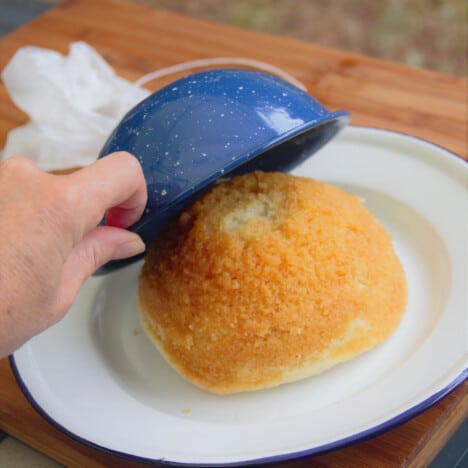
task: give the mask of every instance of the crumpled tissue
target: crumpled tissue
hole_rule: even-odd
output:
[[[33,159],[44,171],[88,165],[96,159],[104,143],[126,112],[150,94],[150,92],[116,75],[111,66],[90,46],[82,41],[70,44],[69,56],[64,56],[53,50],[30,46],[20,48],[4,69],[1,76],[8,92],[15,104],[29,116],[30,122],[9,132],[1,160],[18,154]]]

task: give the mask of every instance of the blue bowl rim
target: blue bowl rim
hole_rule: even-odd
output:
[[[339,111],[328,113],[321,117],[313,120],[310,120],[284,133],[262,145],[240,156],[225,166],[222,172],[219,170],[214,171],[191,185],[189,189],[183,191],[175,197],[167,204],[153,214],[145,217],[133,225],[130,230],[137,232],[146,225],[153,222],[155,218],[175,205],[180,203],[185,199],[195,196],[214,183],[221,177],[226,177],[244,164],[284,143],[293,139],[315,128],[324,127],[336,122],[339,124],[335,132],[316,149],[316,152],[340,132],[339,131],[347,125],[350,119],[350,113],[344,109]]]

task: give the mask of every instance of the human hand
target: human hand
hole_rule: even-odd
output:
[[[134,256],[144,251],[144,244],[138,235],[125,229],[138,220],[143,212],[147,199],[146,186],[141,166],[135,158],[127,153],[119,152],[98,160],[89,166],[68,175],[54,175],[43,172],[32,161],[19,157],[11,158],[0,164],[0,357],[11,353],[30,338],[60,320],[71,306],[82,284],[97,268],[110,260]],[[105,215],[106,226],[98,225]]]

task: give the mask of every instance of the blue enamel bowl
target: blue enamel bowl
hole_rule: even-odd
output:
[[[272,171],[289,171],[310,156],[337,134],[349,122],[349,113],[345,111],[330,112],[307,93],[280,78],[261,72],[242,69],[218,69],[193,74],[174,82],[151,95],[128,112],[107,140],[99,156],[103,157],[115,151],[125,150],[136,156],[142,165],[148,188],[148,203],[142,218],[129,229],[141,236],[146,245],[150,244],[162,227],[188,204],[211,187],[221,177],[230,177],[255,170]],[[137,259],[111,261],[96,273],[106,273]]]

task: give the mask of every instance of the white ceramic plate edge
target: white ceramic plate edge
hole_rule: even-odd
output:
[[[187,463],[191,465],[201,465],[220,466],[244,464],[256,464],[277,461],[281,461],[308,456],[330,450],[371,437],[392,428],[404,422],[432,406],[462,383],[468,378],[468,371],[466,367],[466,354],[465,358],[454,364],[447,376],[437,385],[435,384],[423,394],[418,395],[415,401],[405,402],[398,414],[389,415],[373,425],[353,434],[349,434],[337,440],[319,445],[303,450],[238,461],[208,462]],[[14,373],[23,392],[36,409],[51,423],[73,438],[96,448],[136,460],[151,462],[158,461],[156,459],[141,457],[100,446],[91,441],[72,433],[49,415],[36,401],[24,382],[14,356],[11,356],[11,363]],[[402,136],[410,141],[417,140],[423,144],[431,146],[437,146],[410,136]],[[381,131],[383,135],[394,133],[383,130],[369,129],[375,133]],[[365,132],[370,130],[360,126],[356,132]],[[184,462],[171,462],[176,465],[187,464]],[[463,165],[464,163],[455,156],[451,156],[459,162]]]

